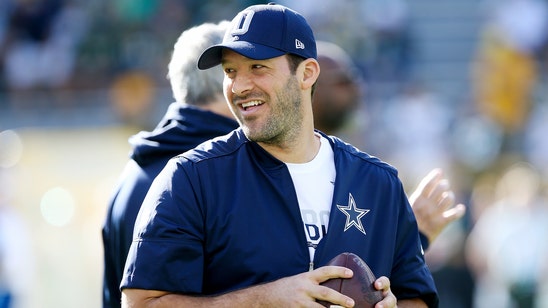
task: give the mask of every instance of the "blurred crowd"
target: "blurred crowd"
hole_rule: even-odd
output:
[[[75,0],[1,0],[0,6],[0,108],[11,110],[62,109],[97,103],[80,97],[97,90],[109,89],[109,97],[113,97],[121,116],[126,115],[129,121],[140,112],[146,112],[157,87],[167,87],[165,69],[174,42],[182,30],[196,24],[210,20],[216,21],[231,15],[243,6],[251,5],[254,1],[222,1],[138,0],[93,1]],[[127,108],[128,100],[135,100],[131,103],[133,110]]]
[[[479,0],[481,21],[474,53],[470,59],[468,92],[452,100],[437,92],[426,82],[416,77],[418,52],[414,41],[416,33],[407,0],[366,0],[325,1],[301,0],[297,1],[277,1],[302,13],[309,20],[319,39],[336,43],[345,49],[355,62],[357,79],[366,90],[352,118],[338,134],[364,150],[385,160],[397,167],[404,183],[410,190],[432,167],[443,167],[458,195],[457,200],[468,205],[467,217],[447,228],[426,255],[437,282],[443,307],[548,307],[548,129],[548,86],[546,77],[548,64],[548,0]],[[155,102],[157,91],[168,87],[166,75],[171,49],[181,31],[195,24],[229,18],[245,6],[266,1],[183,0],[0,0],[0,113],[78,108],[80,104],[112,104],[123,122],[144,126],[156,122],[158,118],[143,120],[156,103],[166,107],[171,101]],[[92,91],[107,91],[111,101],[91,102],[82,98]],[[0,308],[4,297],[3,267],[0,266]],[[0,232],[0,262],[5,250]],[[4,205],[0,197],[0,214]],[[6,128],[0,122],[0,133]]]

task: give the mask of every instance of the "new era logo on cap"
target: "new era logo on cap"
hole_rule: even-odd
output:
[[[316,43],[312,30],[303,16],[287,7],[269,4],[270,5],[254,5],[240,12],[232,21],[221,44],[215,45],[205,50],[198,61],[198,68],[205,69],[218,65],[221,61],[223,48],[228,48],[248,58],[260,60],[272,58],[287,54],[294,54],[306,58],[317,58]]]
[[[297,39],[295,39],[295,48],[298,49],[305,49],[305,45],[300,41]]]

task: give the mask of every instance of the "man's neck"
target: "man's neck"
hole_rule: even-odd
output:
[[[320,136],[313,131],[307,131],[307,132],[298,138],[295,139],[291,142],[283,144],[269,144],[260,142],[259,145],[276,158],[287,163],[305,163],[314,159],[320,148]]]

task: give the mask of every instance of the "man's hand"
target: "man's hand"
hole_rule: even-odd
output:
[[[376,280],[374,285],[376,289],[382,291],[384,296],[383,300],[376,304],[375,307],[390,308],[398,307],[401,308],[427,308],[426,303],[422,299],[418,298],[406,299],[398,300],[392,292],[390,286],[390,280],[385,276],[381,276]]]
[[[136,289],[122,289],[122,307],[127,308],[199,307],[217,307],[221,308],[242,307],[324,307],[316,300],[323,300],[342,307],[353,307],[355,304],[354,300],[328,287],[319,284],[333,278],[351,278],[353,273],[349,268],[335,266],[324,266],[317,269],[274,281],[227,293],[217,296],[194,296],[178,294],[163,291]]]
[[[269,302],[267,306],[278,307],[323,307],[318,303],[315,302],[318,300],[323,300],[342,307],[353,307],[355,303],[353,299],[334,290],[328,287],[319,284],[323,282],[335,278],[350,278],[354,275],[351,270],[344,267],[334,266],[324,266],[314,270],[296,275],[280,279],[271,283],[263,285],[269,289],[268,292],[273,301]]]
[[[382,305],[383,308],[396,307],[397,307],[397,299],[390,289],[390,280],[385,276],[381,276],[375,281],[374,285],[376,289],[382,291],[384,299],[375,305],[375,307]]]
[[[437,168],[431,171],[422,179],[417,188],[410,196],[409,201],[417,220],[419,231],[425,234],[431,244],[448,224],[460,218],[465,214],[466,208],[464,204],[459,204],[455,205],[455,194],[450,188],[450,184],[448,180],[443,177],[443,173],[441,169]]]

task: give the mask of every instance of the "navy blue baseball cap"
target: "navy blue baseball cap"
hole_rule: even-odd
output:
[[[316,42],[311,28],[304,17],[295,11],[278,4],[252,5],[237,14],[229,26],[221,43],[210,47],[203,52],[198,61],[198,68],[204,70],[215,66],[221,63],[223,49],[227,48],[248,58],[259,60],[264,60],[288,54],[294,54],[305,58],[317,58]]]

